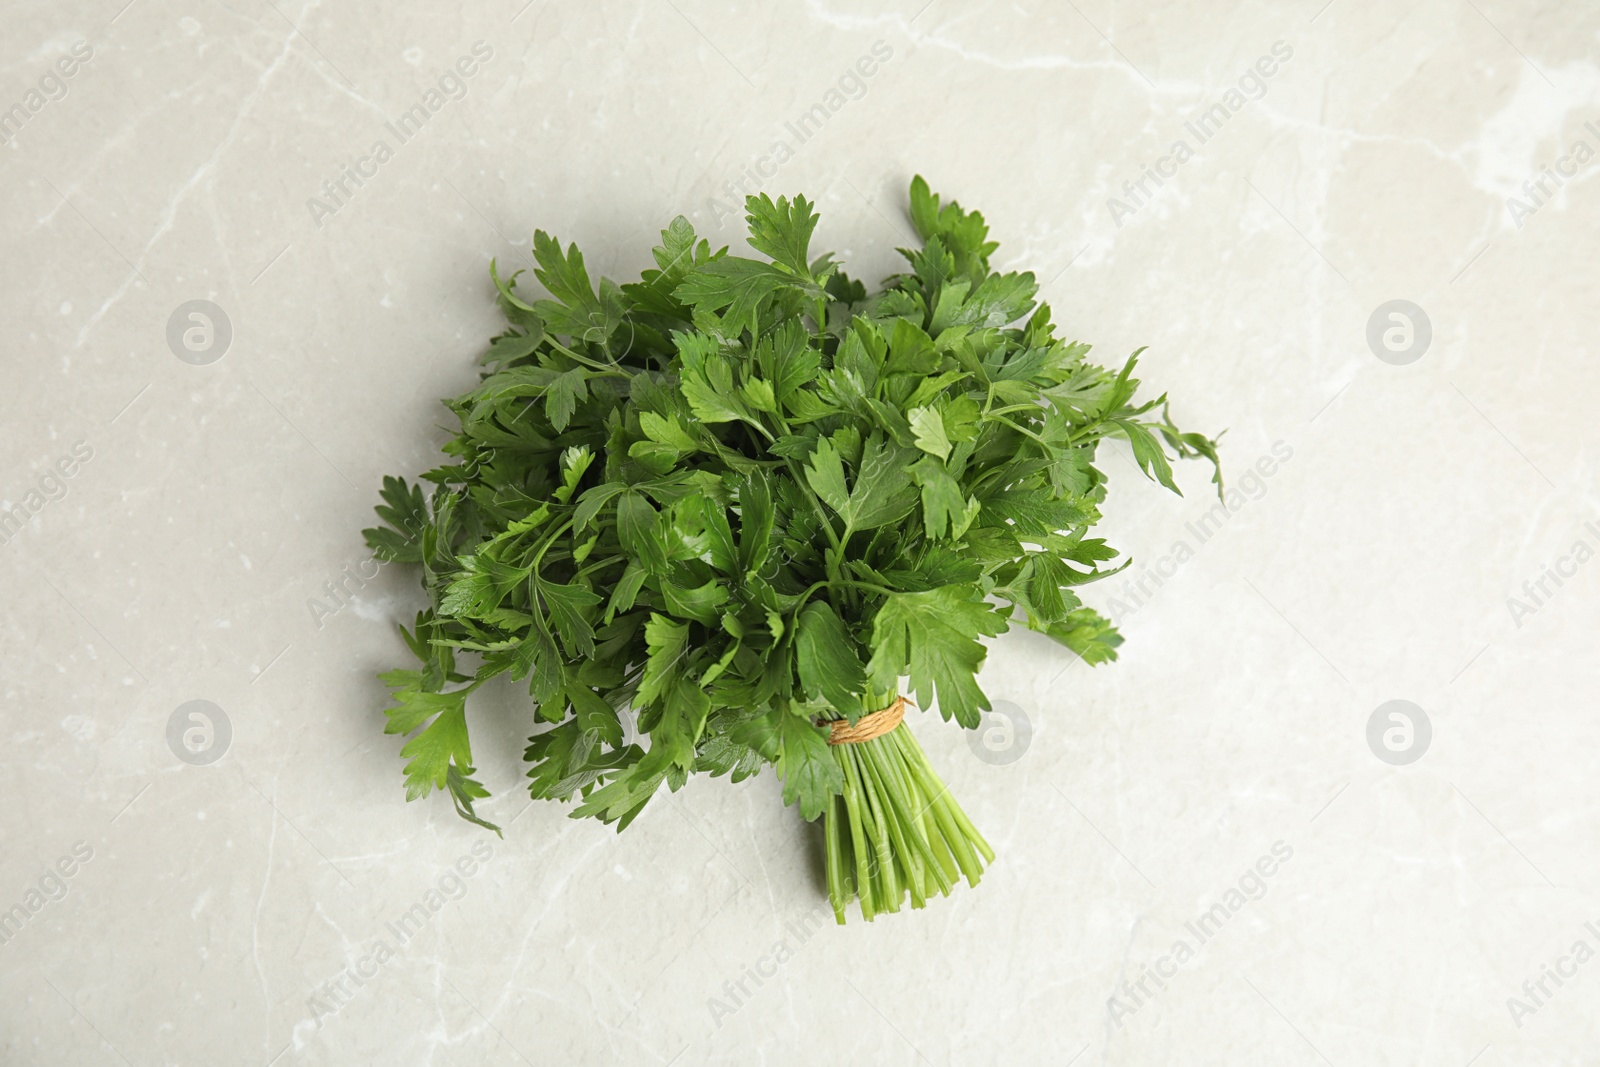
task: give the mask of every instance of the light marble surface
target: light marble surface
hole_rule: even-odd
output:
[[[12,3],[0,39],[0,108],[19,104],[0,155],[1,500],[27,520],[1,547],[1,906],[27,918],[0,948],[0,1062],[9,1065],[877,1063],[1531,1065],[1600,1063],[1600,966],[1574,945],[1600,950],[1600,816],[1594,798],[1597,605],[1596,258],[1600,162],[1568,155],[1577,140],[1600,149],[1600,16],[1588,5],[1494,0],[1264,4],[932,3],[416,3]],[[457,820],[442,799],[407,806],[374,672],[404,660],[393,625],[420,603],[414,577],[385,567],[342,611],[318,620],[307,604],[367,560],[361,541],[381,474],[424,470],[443,436],[436,399],[463,390],[496,319],[487,262],[518,262],[536,226],[580,242],[598,273],[631,277],[658,229],[680,211],[720,244],[736,241],[716,202],[782,138],[791,156],[759,188],[820,199],[819,240],[869,281],[895,268],[911,174],[989,215],[1006,268],[1035,270],[1060,321],[1111,360],[1145,344],[1144,380],[1171,393],[1186,427],[1222,430],[1236,509],[1210,519],[1204,472],[1187,464],[1180,499],[1140,481],[1119,452],[1106,533],[1162,579],[1089,590],[1123,616],[1123,659],[1093,671],[1029,634],[996,640],[982,683],[1032,722],[1030,747],[1009,764],[979,760],[958,731],[924,719],[915,728],[999,858],[978,889],[870,924],[824,925],[815,833],[780,803],[776,780],[694,782],[619,835],[517,793],[527,714],[509,685],[476,703],[476,740],[503,843]],[[1425,310],[1433,337],[1419,361],[1391,366],[1368,348],[1368,317],[1396,298]],[[1368,718],[1394,698],[1425,710],[1432,742],[1415,763],[1391,766],[1368,749]],[[221,360],[194,366],[168,348],[168,318],[194,299],[223,309],[232,338]],[[168,720],[192,699],[223,708],[232,737],[215,763],[187,765],[168,747]],[[413,137],[387,130],[478,42],[481,54]],[[1122,192],[1181,137],[1195,150],[1148,199]],[[1576,176],[1529,212],[1507,202],[1563,158]],[[1276,41],[1290,56],[1241,96],[1227,94]],[[820,102],[839,107],[803,144],[787,127]],[[1186,127],[1219,102],[1228,118],[1203,145]],[[334,202],[320,191],[349,165],[370,175]],[[403,944],[389,927],[419,903],[429,920]],[[889,55],[861,85],[844,77],[876,44]],[[1226,919],[1202,944],[1188,926],[1220,903]]]

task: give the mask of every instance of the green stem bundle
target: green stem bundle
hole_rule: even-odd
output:
[[[897,912],[909,894],[912,908],[922,908],[934,894],[948,895],[962,876],[974,887],[995,854],[952,797],[904,722],[884,735],[862,742],[829,746],[844,776],[845,788],[833,798],[823,814],[828,893],[837,922],[843,925],[849,900],[858,899],[863,917],[870,922],[878,913]]]

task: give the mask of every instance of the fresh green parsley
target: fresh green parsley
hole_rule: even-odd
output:
[[[1136,352],[1115,370],[1088,362],[1089,345],[1060,339],[1031,273],[995,273],[984,219],[934,195],[919,176],[910,187],[910,214],[922,246],[902,251],[909,268],[871,293],[810,244],[819,217],[805,198],[748,198],[749,243],[762,260],[713,251],[682,216],[662,231],[654,266],[629,285],[591,279],[579,250],[540,231],[532,247],[543,300],[491,267],[507,328],[489,343],[478,387],[446,403],[460,427],[424,486],[387,477],[368,543],[380,559],[418,564],[429,605],[404,634],[418,664],[381,675],[394,694],[386,732],[402,735],[408,800],[444,790],[464,818],[493,829],[474,807],[488,794],[474,776],[467,697],[487,680],[504,674],[529,692],[528,788],[534,798],[576,802],[573,813],[626,827],[662,787],[677,791],[694,772],[745,780],[770,763],[805,819],[823,818],[830,899],[841,923],[851,898],[868,918],[975,881],[994,855],[941,783],[906,724],[870,742],[830,746],[827,720],[857,720],[907,692],[918,706],[973,729],[990,703],[978,681],[986,640],[1021,622],[1095,665],[1115,658],[1121,636],[1078,596],[1079,587],[1114,572],[1115,550],[1087,534],[1099,519],[1108,477],[1094,464],[1100,441],[1121,436],[1145,474],[1176,492],[1168,456],[1217,458],[1215,442],[1174,425],[1164,396],[1137,401]]]

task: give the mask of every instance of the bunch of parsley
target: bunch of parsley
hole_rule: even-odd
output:
[[[381,675],[394,694],[386,732],[404,735],[408,800],[447,790],[461,816],[482,825],[465,707],[470,693],[498,674],[527,685],[540,728],[525,750],[532,797],[579,801],[573,813],[627,826],[662,785],[677,791],[695,771],[742,781],[770,763],[807,820],[824,816],[829,893],[840,922],[852,897],[867,917],[977,879],[992,855],[903,725],[867,743],[829,745],[828,720],[855,720],[896,700],[904,678],[918,705],[973,729],[989,704],[976,679],[989,638],[1021,620],[1094,664],[1115,658],[1120,636],[1076,595],[1117,553],[1089,534],[1107,489],[1095,452],[1104,437],[1124,437],[1144,472],[1175,491],[1166,451],[1216,460],[1215,442],[1174,426],[1163,398],[1136,403],[1135,354],[1117,371],[1087,363],[1088,345],[1059,341],[1031,273],[995,273],[984,219],[932,194],[919,176],[910,187],[910,214],[923,247],[902,252],[910,266],[873,294],[809,246],[818,218],[805,198],[748,198],[749,244],[769,261],[713,252],[681,215],[671,223],[638,283],[592,282],[577,248],[536,233],[534,273],[551,298],[530,301],[490,267],[509,328],[491,341],[478,387],[447,403],[460,424],[444,465],[421,476],[433,489],[385,478],[380,528],[364,531],[378,558],[419,564],[430,604],[404,636],[421,664]]]

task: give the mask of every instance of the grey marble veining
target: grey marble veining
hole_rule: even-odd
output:
[[[0,633],[0,1064],[177,1065],[874,1063],[1539,1065],[1600,1063],[1600,816],[1593,789],[1600,575],[1594,238],[1600,225],[1600,15],[1583,5],[1489,0],[1265,4],[641,3],[32,3],[10,4],[0,38],[0,352]],[[1181,468],[1182,498],[1144,482],[1116,446],[1105,534],[1135,565],[1086,593],[1126,634],[1121,661],[1091,670],[1030,633],[994,640],[981,683],[1012,719],[987,749],[927,715],[912,726],[1000,857],[981,883],[917,911],[834,927],[821,886],[818,835],[782,804],[776,780],[691,782],[618,835],[519,791],[526,703],[510,685],[474,697],[474,741],[504,841],[457,820],[442,797],[408,806],[376,672],[405,661],[394,627],[421,603],[414,575],[373,563],[361,540],[382,474],[426,470],[444,437],[437,400],[466,388],[496,320],[488,262],[524,266],[535,227],[580,243],[595,274],[634,277],[659,229],[680,212],[716,244],[737,244],[745,192],[807,193],[824,215],[817,239],[868,281],[897,269],[912,174],[988,215],[1004,269],[1033,269],[1064,328],[1113,361],[1146,344],[1140,374],[1188,428],[1221,430],[1232,495],[1219,506],[1197,465]]]

